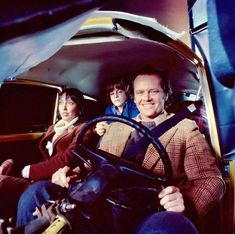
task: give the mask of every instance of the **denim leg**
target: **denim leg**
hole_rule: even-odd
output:
[[[35,207],[40,207],[44,204],[49,200],[55,200],[61,197],[65,190],[61,187],[52,183],[48,180],[49,181],[40,181],[36,182],[29,187],[22,195],[20,199],[18,204],[17,215],[17,220],[16,225],[19,226],[26,224],[35,219],[36,218],[32,215],[35,210]]]
[[[140,224],[135,233],[136,234],[147,234],[145,233],[152,234],[198,234],[197,230],[191,222],[191,221],[181,214],[176,212],[170,212],[164,211],[166,212],[161,212],[155,213],[152,215],[148,217]]]

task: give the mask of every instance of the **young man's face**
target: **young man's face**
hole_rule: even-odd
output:
[[[165,101],[167,97],[167,96],[162,87],[161,86],[161,79],[159,75],[157,74],[149,75],[145,74],[147,75],[139,75],[135,78],[134,83],[134,98],[136,105],[140,112],[141,117],[143,121],[151,121],[161,113],[163,112],[164,108]]]
[[[126,92],[124,90],[115,88],[114,89],[111,93],[110,91],[110,98],[112,103],[117,107],[123,107],[128,97],[127,96]]]

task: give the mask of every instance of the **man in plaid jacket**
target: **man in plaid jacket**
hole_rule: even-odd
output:
[[[134,227],[138,233],[148,233],[152,231],[159,231],[164,230],[164,233],[197,233],[195,228],[186,217],[194,221],[199,217],[203,217],[211,208],[219,202],[223,195],[224,191],[224,182],[220,172],[216,164],[216,159],[213,155],[210,148],[205,139],[199,131],[197,126],[194,121],[185,119],[162,135],[159,139],[163,146],[165,147],[171,161],[173,172],[173,178],[172,185],[165,188],[157,195],[160,200],[160,204],[166,210],[163,212],[158,212],[149,217],[137,229],[137,224],[129,231],[126,224],[131,222],[130,217],[119,224],[120,233],[132,233]],[[168,95],[168,84],[167,80],[161,72],[148,69],[141,72],[137,75],[134,81],[134,96],[135,102],[140,113],[136,118],[137,121],[146,122],[153,122],[157,125],[172,116],[164,111],[164,105]],[[112,123],[103,136],[100,143],[100,149],[107,151],[120,157],[124,156],[130,142],[134,137],[134,132],[131,127],[118,123]],[[160,176],[164,174],[164,168],[157,151],[150,144],[142,160],[142,166],[148,169],[153,168],[153,172]],[[69,177],[75,175],[68,174],[69,168],[63,168],[55,173],[52,178],[52,182],[63,187],[68,187]],[[35,188],[27,190],[25,196],[38,196],[42,199],[40,192],[41,188]]]

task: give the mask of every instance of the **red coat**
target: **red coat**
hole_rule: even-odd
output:
[[[72,167],[73,165],[77,163],[76,156],[72,155],[71,149],[75,148],[76,144],[77,136],[82,128],[83,124],[78,124],[69,132],[70,133],[66,132],[60,136],[55,140],[53,148],[53,152],[51,156],[49,156],[48,151],[46,147],[48,140],[50,141],[55,133],[54,130],[54,126],[50,126],[47,132],[40,142],[39,147],[43,157],[43,161],[38,163],[33,164],[30,166],[29,179],[34,180],[50,179],[53,173],[57,171],[58,169],[67,165]]]

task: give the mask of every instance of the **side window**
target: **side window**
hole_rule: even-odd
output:
[[[58,93],[59,89],[55,88],[15,83],[6,83],[1,86],[0,91],[0,121],[1,125],[0,130],[0,134],[12,134],[32,132],[41,131],[45,131],[48,126],[52,124],[54,119],[56,98]]]

